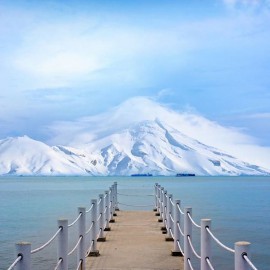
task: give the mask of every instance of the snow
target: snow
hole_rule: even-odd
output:
[[[151,173],[155,175],[174,175],[178,173],[194,173],[198,175],[269,175],[270,170],[241,160],[229,152],[219,149],[213,144],[209,144],[198,140],[198,136],[194,138],[190,135],[186,125],[178,114],[149,101],[146,107],[134,117],[127,108],[131,106],[138,107],[137,103],[133,100],[123,104],[111,113],[110,117],[106,114],[100,115],[95,119],[84,119],[83,129],[76,125],[76,133],[71,132],[74,142],[67,145],[58,144],[54,146],[50,146],[42,142],[34,140],[26,136],[22,137],[7,138],[0,141],[0,175],[130,175],[136,173]],[[209,136],[213,139],[215,134],[213,134],[215,127],[219,135],[220,130],[227,131],[219,126],[209,122]],[[205,128],[205,119],[195,118],[189,118],[191,126],[196,124]],[[66,123],[66,128],[72,129]]]

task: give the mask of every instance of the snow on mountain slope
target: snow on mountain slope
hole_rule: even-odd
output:
[[[0,141],[0,174],[4,175],[8,174],[13,175],[71,175],[98,174],[93,164],[93,160],[79,153],[73,152],[68,148],[60,147],[51,147],[41,142],[33,140],[26,136],[22,137],[9,138]],[[101,167],[100,171],[102,171]]]
[[[179,172],[195,173],[199,175],[250,175],[267,174],[267,171],[258,167],[241,161],[215,148],[206,145],[186,136],[177,130],[156,120],[157,121],[146,121],[136,124],[130,129],[95,140],[88,144],[82,146],[86,152],[100,154],[108,170],[108,174],[117,175],[128,175],[134,173],[152,173],[156,175],[173,175]]]

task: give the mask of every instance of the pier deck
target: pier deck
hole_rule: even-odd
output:
[[[115,223],[110,223],[111,229],[106,235],[106,242],[97,244],[101,255],[98,257],[87,257],[86,269],[144,269],[183,270],[183,257],[171,257],[171,251],[174,243],[165,241],[165,235],[160,231],[161,223],[157,223],[157,218],[153,212],[147,211],[118,211]]]

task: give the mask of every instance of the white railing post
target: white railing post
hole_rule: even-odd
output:
[[[118,200],[118,186],[117,182],[114,182],[115,188],[115,211],[119,211]]]
[[[157,211],[156,216],[160,216],[161,214],[161,205],[160,198],[161,200],[161,195],[160,191],[161,187],[158,183],[157,188]]]
[[[161,211],[161,185],[158,185],[158,212],[160,215]]]
[[[110,231],[109,223],[110,217],[110,210],[109,203],[110,205],[109,191],[105,191],[105,197],[106,195],[105,202],[105,206],[106,212],[105,214],[106,226],[104,230],[106,231]]]
[[[109,194],[110,202],[110,208],[109,206],[110,212],[109,210],[110,214],[110,218],[109,221],[110,223],[114,223],[115,221],[113,217],[113,200],[114,194],[113,196],[114,190],[113,185],[112,187],[111,185]]]
[[[201,219],[201,260],[200,266],[201,264],[201,270],[211,270],[206,260],[208,258],[211,262],[211,237],[209,233],[208,233],[206,229],[208,228],[211,229],[211,219]]]
[[[179,230],[178,225],[178,223],[180,227],[180,222],[181,214],[177,206],[180,208],[180,200],[175,200],[174,213],[174,248],[172,252],[172,255],[175,256],[183,256],[182,252],[181,252],[179,247],[180,243],[180,240],[181,234]],[[179,241],[179,246],[178,244]]]
[[[22,256],[22,258],[17,264],[15,269],[18,270],[31,270],[31,243],[27,242],[21,242],[16,244],[16,250],[17,256]]]
[[[167,230],[166,224],[167,220],[167,195],[166,197],[167,193],[167,190],[164,190],[164,188],[162,193],[163,199],[163,214],[162,216],[164,227]]]
[[[105,195],[101,194],[99,196],[100,201],[99,208],[99,216],[100,214],[99,224],[100,234],[98,240],[99,242],[103,242],[107,239],[104,236],[104,230],[105,220],[104,215],[105,217],[104,210],[105,210],[104,203],[104,196]]]
[[[68,270],[68,220],[66,219],[61,219],[59,220],[58,221],[58,227],[62,229],[61,230],[59,233],[58,238],[58,262],[61,258],[62,260],[62,262],[60,264],[58,269],[61,270]]]
[[[92,199],[91,202],[93,206],[91,210],[91,224],[93,224],[92,231],[91,229],[90,236],[90,240],[93,242],[91,252],[90,250],[89,256],[98,256],[99,254],[98,250],[97,249],[97,226],[98,228],[97,219],[97,201],[96,199]]]
[[[192,224],[190,219],[188,216],[188,212],[191,216],[192,214],[192,208],[188,207],[186,207],[184,213],[185,213],[184,216],[184,270],[190,270],[188,260],[191,260],[192,254],[192,252],[188,239],[189,236],[191,239],[192,233]]]
[[[170,215],[173,215],[172,210],[172,205],[171,200],[173,199],[173,195],[172,194],[168,194],[167,197],[167,201],[166,199],[167,203],[166,202],[167,206],[167,212],[166,214],[168,230],[167,229],[168,237],[167,236],[166,241],[173,241],[173,236],[171,232],[172,231],[173,233],[173,223],[171,219]]]
[[[114,182],[113,189],[114,190],[113,195],[113,216],[117,216],[116,212],[117,200],[117,184],[118,183]]]
[[[81,270],[84,270],[85,268],[85,257],[86,251],[85,244],[86,220],[86,211],[85,207],[79,207],[78,210],[78,214],[82,214],[81,215],[78,221],[78,238],[82,237],[82,238],[78,247],[77,252],[77,266],[81,261]]]
[[[164,189],[162,186],[160,189],[160,201],[161,199],[160,208],[160,215],[159,222],[165,221],[163,219],[164,209],[164,205],[163,201],[164,195]]]
[[[235,270],[249,270],[250,268],[248,264],[245,260],[243,256],[243,255],[247,255],[248,257],[250,248],[250,244],[249,242],[245,242],[241,241],[242,242],[236,242],[235,245]]]
[[[157,200],[158,192],[158,183],[155,183],[154,190],[154,195],[155,199],[154,197],[155,201],[155,206],[153,210],[156,211],[158,211],[158,198]]]

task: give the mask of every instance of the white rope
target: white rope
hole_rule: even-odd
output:
[[[31,254],[32,254],[36,253],[40,251],[49,245],[56,237],[63,228],[61,226],[56,233],[51,237],[52,238],[48,240],[45,244],[40,247],[33,250],[31,250]]]
[[[104,200],[107,196],[107,192],[104,196]]]
[[[93,207],[94,203],[93,205],[93,202],[88,210],[86,210],[86,213],[90,212]]]
[[[190,269],[193,270],[194,270],[193,266],[192,266],[190,258],[187,259]]]
[[[165,221],[165,225],[167,230],[168,230],[168,226],[166,218],[164,221]]]
[[[107,218],[104,223],[103,230],[105,230],[107,223]]]
[[[177,243],[180,250],[184,257],[184,253],[181,247],[180,242],[178,239]]]
[[[188,241],[193,252],[195,256],[199,259],[201,259],[201,256],[196,252],[192,243],[191,240],[190,236],[188,234],[187,239],[188,237]]]
[[[205,259],[207,263],[210,268],[210,270],[215,270],[210,261],[208,257]]]
[[[80,260],[78,265],[76,269],[77,270],[79,270],[80,269],[82,264],[82,260]]]
[[[16,259],[10,266],[7,270],[9,270],[13,269],[22,258],[23,258],[22,255],[19,255]]]
[[[184,215],[184,213],[181,209],[178,203],[177,206],[177,207],[181,214]]]
[[[175,205],[171,198],[170,197],[170,201],[173,206],[175,206]]]
[[[173,223],[175,222],[171,214],[169,215]]]
[[[100,212],[99,218],[98,216],[97,221],[99,221],[102,215]]]
[[[90,254],[92,247],[94,243],[94,242],[92,239],[90,246],[87,251],[85,257],[88,257],[89,253]]]
[[[80,236],[78,241],[75,246],[68,254],[69,257],[77,248],[81,241],[82,237],[83,236]]]
[[[106,206],[103,213],[104,215],[107,211],[108,207]]]
[[[153,194],[130,194],[116,193],[119,195],[124,196],[128,196],[128,197],[132,196],[136,197],[149,196],[156,196]]]
[[[67,226],[69,227],[73,226],[79,219],[81,217],[82,213],[80,211],[80,213],[76,219],[70,224]]]
[[[243,257],[244,259],[249,265],[253,270],[258,270],[253,264],[250,260],[246,254],[244,254]]]
[[[100,198],[97,204],[98,206],[102,200],[101,198]]]
[[[201,226],[196,223],[192,218],[189,212],[187,214],[193,225],[198,228],[201,228]]]
[[[207,226],[206,229],[211,236],[215,241],[216,243],[225,249],[230,252],[234,253],[236,252],[232,249],[226,246],[217,239],[213,234]]]
[[[99,232],[97,235],[97,240],[99,238],[102,231],[102,227],[101,229],[100,227]]]
[[[180,226],[180,223],[178,222],[177,221],[177,225],[180,232],[183,237],[184,235],[184,234]]]
[[[57,270],[63,260],[64,259],[60,258],[57,263],[56,268],[55,266],[54,270]]]
[[[118,204],[127,206],[136,207],[153,207],[154,205],[153,204],[149,205],[134,205],[126,204],[118,202]]]
[[[173,239],[175,238],[171,228],[169,230],[171,234]]]
[[[87,230],[85,234],[87,235],[91,230],[93,227],[94,222],[92,222],[89,229]]]

